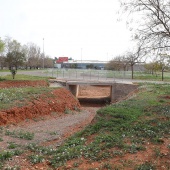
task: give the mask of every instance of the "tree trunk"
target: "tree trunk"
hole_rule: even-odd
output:
[[[133,65],[131,65],[131,69],[132,73],[131,77],[133,80],[134,76],[134,72]]]
[[[162,82],[164,79],[164,69],[162,69]]]
[[[154,73],[153,68],[151,71],[152,76]]]

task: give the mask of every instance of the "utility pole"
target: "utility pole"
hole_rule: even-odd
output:
[[[43,70],[44,68],[44,60],[45,56],[44,51],[44,37],[43,40]]]
[[[82,66],[82,47],[81,49],[81,68]]]

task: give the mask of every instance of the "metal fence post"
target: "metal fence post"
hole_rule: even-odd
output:
[[[52,78],[53,76],[53,68],[52,70]]]
[[[114,82],[115,80],[115,70],[113,75],[114,77]]]

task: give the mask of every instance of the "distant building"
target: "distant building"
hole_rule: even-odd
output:
[[[54,68],[62,68],[63,67],[63,63],[66,62],[68,62],[68,57],[60,57],[55,61]]]
[[[106,65],[108,64],[108,61],[89,60],[73,60],[72,58],[66,57],[60,57],[56,59],[54,66],[54,68],[67,68],[84,69],[96,69],[101,70],[106,69]],[[139,64],[135,64],[133,69],[135,70],[133,71],[144,71],[146,70],[143,63],[137,63]],[[126,71],[131,70],[131,67],[128,65],[126,69]],[[124,70],[122,67],[120,70]],[[115,70],[117,69],[113,69],[111,70]]]
[[[63,62],[63,67],[66,68],[71,68],[86,69],[105,69],[106,64],[108,63],[104,61],[92,60],[70,60],[67,62]]]
[[[90,60],[76,60],[70,59],[67,57],[59,57],[55,62],[54,67],[57,68],[70,68],[85,69],[105,69],[107,62],[107,61]]]
[[[68,57],[59,57],[57,61],[55,62],[58,63],[68,62]]]

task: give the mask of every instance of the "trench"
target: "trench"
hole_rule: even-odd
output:
[[[81,106],[86,107],[103,107],[109,104],[110,102],[110,98],[106,97],[104,98],[78,98],[79,102],[80,102]]]
[[[111,101],[110,96],[110,86],[100,86],[80,85],[79,88],[78,96],[77,97],[81,105],[81,106],[86,107],[102,107],[107,105],[110,104]]]

